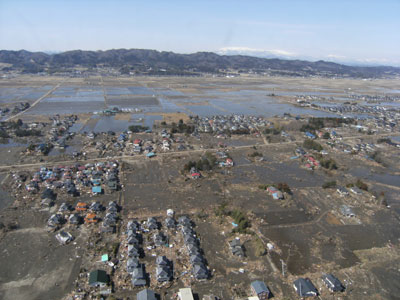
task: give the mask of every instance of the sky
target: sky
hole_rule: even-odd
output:
[[[129,48],[152,49],[182,53],[192,53],[200,51],[210,51],[222,54],[233,54],[237,53],[264,56],[274,56],[294,59],[327,60],[360,64],[364,63],[400,66],[400,0],[280,0],[270,1],[240,0],[205,0],[199,1],[157,0],[145,1],[123,0],[0,0],[0,49],[37,51],[98,50]]]

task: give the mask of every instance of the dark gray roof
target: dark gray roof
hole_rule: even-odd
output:
[[[142,264],[141,263],[138,267],[133,269],[132,276],[132,284],[135,286],[142,286],[146,284],[146,280],[145,276],[144,265]]]
[[[310,279],[306,278],[300,278],[293,282],[293,284],[296,291],[300,297],[309,297],[318,295],[318,291],[317,290],[313,284]]]
[[[268,295],[270,292],[268,288],[265,284],[264,282],[257,280],[258,281],[253,281],[251,284],[251,286],[257,295],[261,293],[265,293],[265,291]]]
[[[344,287],[338,278],[331,274],[324,274],[322,277],[323,280],[326,285],[331,291],[336,292],[340,292],[344,291],[345,288]]]
[[[196,279],[207,279],[208,277],[208,271],[206,267],[203,263],[197,263],[193,265],[193,275],[194,275]]]
[[[137,300],[156,300],[156,297],[154,291],[147,289],[145,289],[137,293]]]
[[[91,286],[95,286],[99,284],[104,284],[108,283],[109,279],[108,275],[107,275],[106,271],[102,270],[94,270],[96,271],[92,271],[89,275],[89,285]]]

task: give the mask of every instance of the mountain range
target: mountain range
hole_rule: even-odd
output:
[[[19,70],[27,73],[69,71],[77,67],[84,67],[97,70],[102,67],[108,67],[117,68],[123,73],[150,74],[185,75],[197,75],[202,73],[225,74],[230,72],[253,73],[267,73],[273,75],[304,76],[339,76],[369,78],[400,76],[400,68],[388,66],[350,66],[322,60],[318,61],[294,60],[275,58],[265,58],[242,55],[221,55],[211,52],[199,52],[191,54],[181,54],[170,52],[141,49],[113,49],[104,51],[90,51],[76,50],[50,54],[42,52],[31,52],[23,50],[16,51],[0,50],[0,62],[12,65],[8,70]]]

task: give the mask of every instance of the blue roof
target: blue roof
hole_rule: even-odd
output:
[[[102,191],[102,190],[101,186],[96,186],[92,187],[92,192],[95,193],[101,193]]]
[[[315,135],[313,135],[313,134],[309,132],[305,132],[305,135],[309,137],[313,137],[314,139]]]
[[[157,155],[153,152],[151,152],[146,155],[148,157],[153,157]]]

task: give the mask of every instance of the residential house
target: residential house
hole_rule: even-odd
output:
[[[150,230],[155,230],[159,228],[157,220],[153,217],[149,217],[151,218],[148,218],[147,223],[147,228]]]
[[[128,255],[129,257],[133,257],[138,258],[141,256],[141,250],[139,246],[140,245],[128,245],[128,250],[127,248]]]
[[[181,288],[180,290],[179,288],[178,296],[180,300],[194,300],[193,294],[191,288]]]
[[[176,223],[174,219],[171,217],[167,217],[164,222],[164,223],[166,227],[172,229],[170,228],[174,228],[176,227]]]
[[[230,247],[230,249],[233,255],[241,257],[244,257],[244,251],[242,246],[240,242],[240,239],[236,238],[235,239],[229,242],[228,243]]]
[[[69,215],[69,222],[70,224],[79,225],[82,221],[82,219],[80,215],[76,213]]]
[[[263,281],[256,280],[258,281],[253,281],[251,284],[251,289],[254,295],[257,296],[259,300],[265,300],[269,298],[271,294],[270,291]]]
[[[145,289],[137,293],[137,300],[157,300],[156,296],[154,291],[147,289]]]
[[[317,290],[309,278],[299,278],[293,282],[293,285],[295,290],[300,297],[311,297],[319,295]]]
[[[92,189],[92,193],[96,195],[98,194],[102,194],[103,192],[103,190],[101,186],[93,186]]]
[[[86,224],[97,223],[98,221],[97,217],[95,213],[88,213],[85,218],[84,220]]]
[[[76,211],[86,211],[88,207],[86,203],[80,202],[78,202],[75,208]]]
[[[63,224],[64,220],[61,214],[54,214],[49,218],[47,223],[48,227],[55,228],[59,225]]]
[[[56,235],[56,238],[60,243],[64,245],[67,244],[73,240],[73,237],[69,232],[61,231]]]
[[[109,282],[109,277],[106,272],[107,271],[101,270],[96,270],[89,273],[89,285],[93,287],[105,287]]]
[[[207,279],[209,275],[208,273],[208,269],[206,267],[204,263],[197,263],[193,265],[193,269],[192,269],[194,277],[198,280]]]
[[[130,258],[127,260],[126,267],[128,273],[132,273],[134,270],[134,269],[139,267],[140,263],[139,264],[139,259],[137,258]]]
[[[361,189],[357,187],[351,187],[350,190],[353,194],[360,195],[363,193]]]
[[[93,212],[98,212],[102,211],[103,207],[100,203],[96,201],[97,202],[94,202],[90,205],[89,210]]]
[[[347,217],[354,217],[355,215],[355,214],[352,209],[348,206],[346,205],[342,205],[340,208],[340,210],[342,214],[343,215]]]
[[[331,274],[324,274],[322,277],[323,282],[324,282],[328,289],[332,292],[342,292],[346,289],[345,288],[338,278]]]
[[[349,193],[347,189],[343,187],[339,187],[338,186],[337,191],[339,194],[339,195],[344,196],[348,195]]]
[[[171,269],[167,266],[161,266],[157,265],[156,270],[156,277],[158,282],[163,282],[170,281],[172,278],[172,274]]]
[[[160,232],[153,234],[153,239],[155,246],[159,247],[163,246],[167,246],[168,243],[167,238],[164,233]]]
[[[142,286],[146,285],[146,279],[144,265],[142,264],[141,263],[138,267],[133,269],[132,275],[132,279],[131,281],[133,286]]]
[[[61,204],[59,208],[58,212],[62,213],[69,212],[71,210],[71,206],[68,204],[64,202],[64,203]]]

